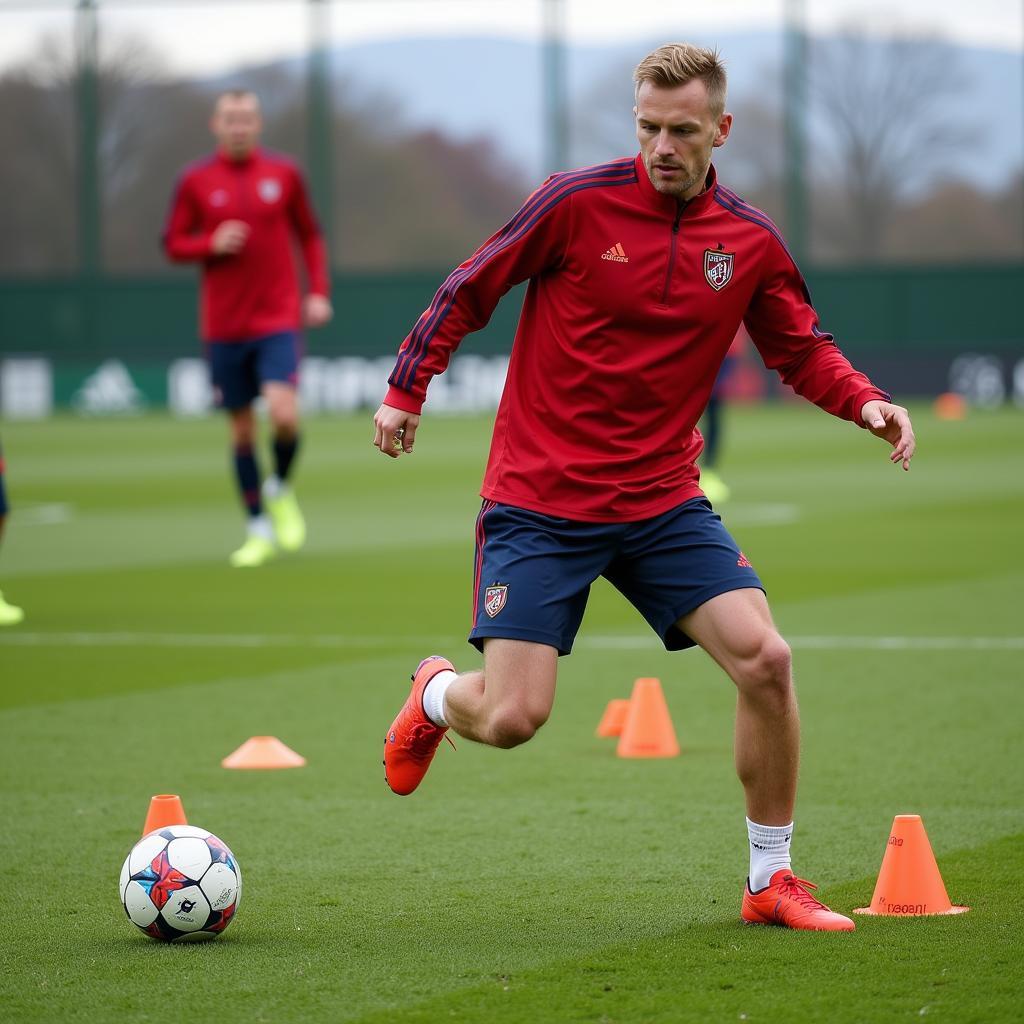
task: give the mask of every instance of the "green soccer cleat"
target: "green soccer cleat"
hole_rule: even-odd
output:
[[[293,491],[283,486],[274,497],[264,493],[264,502],[272,523],[278,544],[283,550],[291,552],[299,550],[304,544],[306,539],[306,524]]]
[[[24,611],[19,607],[7,603],[4,599],[2,593],[0,593],[0,626],[16,625],[22,622],[25,617]]]
[[[249,568],[261,566],[274,557],[276,553],[274,544],[262,536],[250,534],[243,545],[230,556],[230,565],[237,568]]]
[[[725,503],[731,495],[731,490],[714,470],[702,469],[700,476],[700,486],[708,500],[714,505]]]

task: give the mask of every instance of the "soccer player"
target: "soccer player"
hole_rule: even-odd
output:
[[[16,625],[24,620],[24,611],[19,607],[8,603],[0,592],[0,626]],[[8,508],[4,480],[4,462],[2,450],[0,448],[0,538],[2,538],[3,530]]]
[[[700,469],[701,490],[714,506],[725,502],[730,498],[731,490],[718,473],[718,465],[724,426],[725,387],[738,362],[746,341],[746,331],[741,327],[727,353],[717,375],[700,424],[704,443]]]
[[[476,532],[472,642],[483,654],[483,669],[457,673],[449,660],[433,654],[418,665],[409,697],[385,736],[385,774],[392,791],[405,795],[417,789],[448,727],[468,739],[508,749],[529,740],[552,712],[558,656],[569,654],[593,580],[602,575],[627,597],[671,650],[701,645],[738,688],[734,759],[745,793],[750,862],[740,910],[744,921],[818,930],[853,930],[854,922],[822,905],[791,869],[790,850],[797,779],[799,728],[789,648],[774,626],[759,576],[701,493],[696,462],[701,447],[696,427],[723,359],[742,321],[764,361],[801,395],[837,416],[866,428],[892,445],[890,460],[908,470],[915,446],[909,415],[851,365],[819,325],[803,280],[772,221],[717,181],[711,153],[728,140],[733,118],[725,112],[726,76],[716,52],[673,43],[650,53],[635,71],[638,156],[550,177],[515,216],[450,275],[401,346],[384,402],[376,412],[374,445],[391,458],[412,452],[428,381],[443,370],[463,336],[485,324],[502,295],[518,281],[529,281],[486,468]]]
[[[235,567],[256,567],[273,557],[277,546],[291,552],[305,542],[306,526],[289,481],[300,439],[296,390],[301,326],[320,327],[332,319],[325,245],[310,204],[302,175],[293,160],[258,148],[262,125],[259,99],[251,92],[233,89],[217,99],[210,125],[218,146],[213,156],[189,166],[178,180],[163,238],[165,251],[172,260],[199,262],[202,268],[200,324],[218,403],[228,411],[236,479],[248,516],[247,540],[229,559]],[[253,401],[263,395],[272,428],[273,473],[262,483],[255,451],[256,431]],[[292,251],[294,242],[301,251],[310,286],[303,299]]]

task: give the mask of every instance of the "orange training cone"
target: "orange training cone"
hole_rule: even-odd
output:
[[[253,769],[268,770],[300,767],[306,764],[307,760],[274,736],[256,736],[249,739],[231,754],[223,759],[221,763],[224,768],[233,769]]]
[[[933,404],[933,410],[937,418],[944,420],[965,420],[968,410],[968,403],[962,395],[954,392],[946,392],[937,396]]]
[[[628,712],[630,701],[626,699],[613,699],[608,704],[595,733],[599,737],[615,737],[621,735]]]
[[[856,909],[854,913],[887,916],[915,916],[962,913],[969,907],[951,905],[920,815],[895,815],[870,907]]]
[[[187,820],[180,797],[172,794],[154,795],[151,799],[142,834],[147,835],[152,832],[170,825],[187,825]]]
[[[617,756],[629,758],[664,758],[678,756],[680,751],[675,732],[665,701],[660,682],[657,678],[640,678],[635,681],[626,718],[617,748]]]

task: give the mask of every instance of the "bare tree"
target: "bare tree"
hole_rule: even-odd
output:
[[[611,68],[591,85],[582,96],[570,99],[571,111],[568,120],[570,127],[570,163],[574,166],[587,166],[630,154],[635,151],[636,143],[633,115],[634,98],[632,81],[633,65],[625,62]]]
[[[32,58],[0,75],[0,137],[6,141],[0,168],[0,271],[16,271],[69,270],[75,263],[76,220],[74,183],[76,162],[74,97],[68,72],[69,51],[56,36],[43,37]]]
[[[812,168],[817,197],[815,219],[823,248],[848,259],[875,260],[886,250],[887,234],[896,208],[933,181],[937,172],[945,170],[955,142],[962,150],[965,140],[965,125],[951,124],[946,103],[966,86],[954,49],[939,40],[903,34],[882,39],[859,28],[850,28],[833,37],[812,42],[810,105],[814,143]]]

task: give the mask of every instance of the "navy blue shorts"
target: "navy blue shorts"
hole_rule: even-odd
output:
[[[297,386],[300,345],[298,332],[289,331],[244,341],[221,342],[215,341],[205,344],[218,406],[232,411],[247,407],[259,396],[263,383],[271,381]]]
[[[476,527],[473,621],[469,642],[482,651],[484,638],[494,637],[526,640],[549,645],[568,655],[583,617],[591,584],[602,575],[638,609],[670,651],[692,647],[696,642],[676,628],[676,622],[713,597],[732,590],[765,587],[707,500],[699,496],[656,517],[636,522],[606,524],[568,520],[489,501],[483,503]]]

